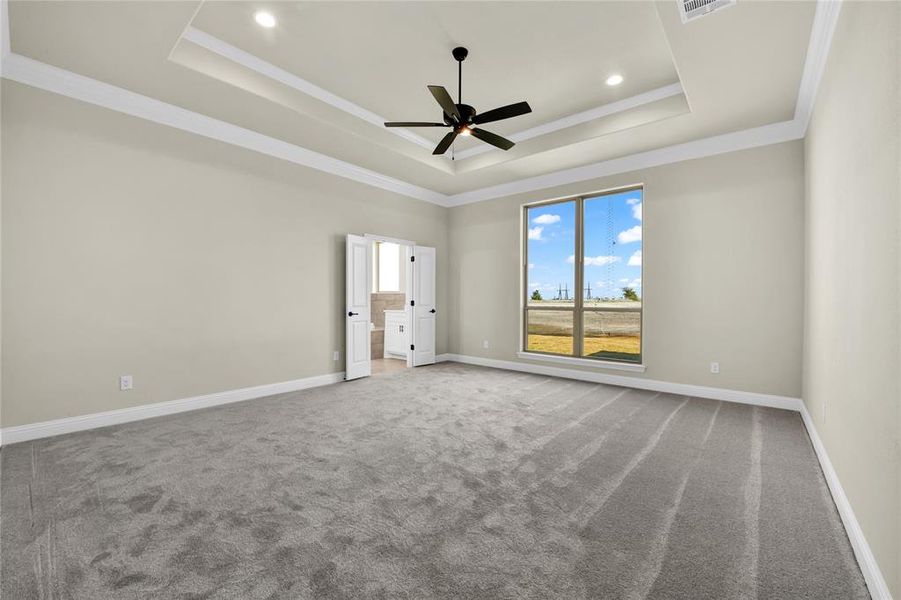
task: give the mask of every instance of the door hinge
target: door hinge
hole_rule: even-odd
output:
[[[415,350],[415,347],[412,343],[410,346],[410,350]]]
[[[410,306],[415,306],[415,301],[413,300],[410,301]]]
[[[411,256],[410,259],[411,262],[415,262],[415,256]]]

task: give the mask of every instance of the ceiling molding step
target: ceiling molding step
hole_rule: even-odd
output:
[[[474,190],[450,196],[363,168],[272,137],[157,100],[16,54],[9,54],[2,63],[2,77],[54,93],[244,148],[441,206],[450,207],[573,183],[630,171],[797,139],[804,137],[798,121],[788,121],[702,139],[547,174]]]
[[[237,146],[437,205],[450,207],[563,185],[646,168],[804,138],[821,76],[824,70],[841,5],[841,0],[818,0],[795,116],[792,120],[706,138],[609,160],[451,195],[447,195],[395,178],[232,124],[10,52],[7,0],[0,0],[0,14],[2,39],[2,77],[54,93]],[[669,86],[648,93],[666,93]],[[324,95],[329,93],[317,87]]]
[[[794,118],[802,127],[802,131],[805,135],[814,106],[820,81],[825,70],[833,36],[838,20],[842,5],[842,0],[819,0],[817,4],[798,96]]]
[[[388,119],[356,104],[315,84],[197,28],[188,25],[184,31],[181,38],[241,66],[325,103],[382,129]],[[624,111],[683,93],[680,81],[647,92],[570,115],[506,136],[515,142],[519,142]],[[421,147],[431,150],[435,143],[405,128],[387,128],[388,131]],[[492,146],[480,145],[456,154],[456,160],[461,160],[493,150]],[[444,155],[447,160],[451,160],[450,156]]]
[[[701,139],[583,166],[519,180],[507,183],[452,195],[448,199],[448,206],[457,206],[594,179],[607,176],[653,167],[799,139],[803,136],[797,122],[792,120]]]
[[[362,107],[260,58],[196,28],[188,25],[181,38],[266,77],[319,100],[349,114],[414,143],[421,147],[432,150],[435,143],[404,128],[385,128],[384,124],[388,119]]]
[[[16,54],[10,54],[2,62],[2,77],[17,82],[143,119],[220,141],[376,187],[435,204],[444,205],[448,196],[260,133],[108,84]]]
[[[557,119],[505,137],[518,143],[523,141],[604,117],[619,113],[673,96],[684,93],[681,83],[677,82],[650,91]],[[477,155],[494,150],[492,146],[480,145],[464,151],[456,153],[456,160],[462,160]]]

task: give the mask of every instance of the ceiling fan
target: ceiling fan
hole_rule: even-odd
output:
[[[493,109],[480,114],[470,105],[462,104],[462,63],[468,55],[468,50],[463,47],[457,47],[452,52],[454,59],[458,61],[458,103],[454,103],[451,96],[443,86],[429,85],[428,89],[443,110],[443,123],[433,122],[386,122],[385,127],[451,127],[451,131],[445,135],[434,150],[433,155],[443,155],[454,141],[457,135],[472,136],[506,151],[513,147],[515,143],[498,135],[475,126],[531,113],[531,108],[527,102],[520,102]]]

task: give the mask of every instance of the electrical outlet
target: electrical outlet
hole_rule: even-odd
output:
[[[482,345],[483,349],[489,349],[489,341],[484,339]]]
[[[133,379],[131,375],[121,375],[119,381],[120,391],[127,391],[133,389]]]
[[[334,362],[338,362],[339,360],[339,351],[335,350],[333,353],[333,360]]]
[[[710,373],[715,374],[719,374],[720,370],[720,367],[718,362],[711,362],[710,365]]]

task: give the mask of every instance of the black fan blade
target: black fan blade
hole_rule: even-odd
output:
[[[387,127],[447,127],[448,125],[444,123],[422,122],[387,122],[383,124]]]
[[[440,86],[429,85],[428,88],[445,113],[455,118],[458,123],[463,120],[450,95],[444,87]]]
[[[476,115],[471,121],[475,124],[482,124],[497,121],[530,113],[532,109],[527,102],[521,102],[490,110],[484,113]]]
[[[515,143],[509,140],[491,132],[477,128],[471,128],[471,135],[483,141],[506,151],[513,147]]]
[[[456,131],[452,131],[447,134],[442,139],[434,150],[432,155],[440,155],[444,154],[453,142],[457,135]]]

